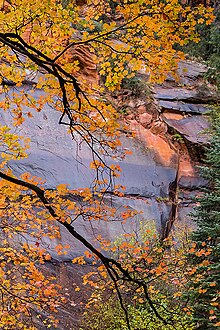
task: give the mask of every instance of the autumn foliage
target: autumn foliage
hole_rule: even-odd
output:
[[[123,195],[124,187],[115,184],[114,179],[120,176],[121,168],[117,165],[110,165],[105,162],[105,156],[123,159],[126,153],[121,144],[120,137],[127,128],[119,118],[117,107],[109,96],[113,92],[120,90],[123,78],[132,79],[139,70],[143,70],[149,77],[149,81],[162,82],[169,71],[176,77],[175,71],[178,62],[184,55],[175,50],[175,46],[187,44],[191,40],[200,41],[195,29],[196,24],[211,24],[213,17],[211,8],[182,6],[178,0],[154,1],[149,0],[115,1],[89,1],[82,5],[80,1],[28,0],[3,0],[0,4],[0,70],[1,92],[3,99],[0,103],[1,112],[10,112],[13,118],[12,128],[5,125],[0,126],[1,159],[0,230],[1,241],[0,248],[0,329],[41,329],[43,323],[46,327],[57,326],[56,311],[65,301],[54,278],[45,277],[40,267],[51,258],[46,250],[42,249],[39,242],[45,235],[52,240],[60,236],[59,226],[64,226],[75,239],[83,244],[96,262],[99,262],[98,269],[100,276],[107,281],[107,287],[117,293],[121,307],[125,314],[126,325],[130,330],[128,301],[123,296],[128,294],[130,300],[136,304],[144,305],[163,324],[172,326],[176,321],[172,316],[173,310],[164,313],[161,302],[171,293],[177,303],[188,280],[185,268],[186,261],[169,241],[160,246],[157,239],[144,241],[146,245],[141,245],[133,236],[113,248],[109,242],[103,242],[101,250],[88,241],[75,230],[73,221],[79,217],[87,221],[101,220],[105,221],[117,217],[123,221],[134,215],[129,209],[119,215],[113,207],[104,205],[102,196],[109,188],[117,195]],[[85,144],[90,148],[93,158],[91,165],[95,178],[90,187],[71,191],[66,184],[59,185],[56,190],[45,190],[42,179],[24,172],[18,179],[8,165],[11,160],[18,162],[27,155],[29,141],[28,137],[16,135],[14,131],[36,112],[40,112],[46,104],[60,115],[59,124],[64,125],[74,141]],[[68,247],[58,245],[55,249],[58,254],[63,254]],[[163,289],[157,287],[157,277],[165,283]],[[84,279],[85,284],[93,284],[89,274]],[[37,90],[43,91],[37,99],[32,94]],[[85,263],[82,256],[73,262]],[[110,254],[109,258],[102,253],[106,248]],[[176,313],[182,313],[180,304]],[[187,314],[191,308],[185,306]],[[89,81],[88,73],[93,77]],[[34,78],[30,84],[30,76]]]

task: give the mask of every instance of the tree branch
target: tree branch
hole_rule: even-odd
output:
[[[169,324],[158,312],[154,305],[153,300],[148,296],[147,286],[143,280],[133,278],[129,272],[117,261],[111,258],[105,256],[80,234],[77,232],[70,222],[61,220],[45,196],[45,191],[41,188],[33,184],[20,179],[15,178],[4,173],[0,171],[0,178],[12,183],[16,184],[29,189],[36,193],[36,194],[50,214],[56,221],[67,229],[70,234],[80,242],[94,254],[102,263],[105,267],[110,277],[113,281],[123,310],[125,310],[120,292],[117,281],[121,279],[128,282],[133,283],[144,289],[145,297],[150,306],[157,317],[159,319],[165,324]],[[131,329],[130,326],[127,312],[126,310],[125,315],[129,330]]]

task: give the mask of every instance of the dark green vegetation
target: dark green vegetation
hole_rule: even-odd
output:
[[[83,322],[81,330],[100,330],[100,325],[102,325],[102,330],[128,330],[127,326],[122,309],[116,299],[111,298],[106,301],[99,301],[95,308],[85,313]],[[193,330],[193,323],[190,324],[190,318],[186,314],[182,319],[180,323],[181,316],[177,314],[174,316],[174,320],[178,323],[174,326],[168,324],[164,325],[164,323],[156,318],[153,312],[148,308],[143,307],[142,305],[137,303],[136,305],[133,304],[128,306],[129,317],[130,317],[131,328],[135,330],[184,330]],[[167,302],[162,298],[158,298],[159,305],[163,299],[163,307],[162,305],[159,312],[164,313],[164,310],[167,306]]]
[[[198,226],[197,230],[193,233],[192,238],[194,242],[195,242],[200,253],[193,254],[193,261],[198,267],[196,272],[199,280],[194,285],[194,290],[191,291],[190,299],[192,300],[194,307],[194,319],[197,324],[197,329],[204,330],[213,329],[213,320],[218,320],[220,316],[218,308],[218,297],[217,293],[220,289],[219,285],[220,281],[220,199],[220,123],[219,119],[215,119],[213,126],[213,135],[210,144],[206,151],[206,165],[201,167],[200,166],[201,173],[206,180],[207,178],[208,184],[201,197],[197,198],[198,205],[195,211],[194,218]],[[219,117],[219,108],[214,111],[216,111],[215,116]],[[202,252],[204,246],[204,252]]]

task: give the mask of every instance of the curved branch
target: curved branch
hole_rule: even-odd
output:
[[[45,196],[45,191],[41,188],[33,184],[20,179],[15,178],[4,173],[0,171],[0,178],[18,185],[22,186],[31,190],[36,193],[36,194],[50,214],[56,221],[67,229],[70,234],[80,242],[94,254],[102,263],[105,267],[110,277],[113,281],[116,288],[121,306],[123,305],[122,299],[119,288],[117,282],[119,279],[123,279],[125,281],[133,283],[144,289],[145,297],[150,306],[158,319],[160,319],[165,325],[169,323],[159,314],[159,313],[154,305],[154,303],[149,296],[146,283],[142,280],[133,278],[129,272],[117,261],[111,258],[105,256],[80,234],[76,231],[72,224],[67,221],[62,221],[56,213],[56,212],[50,204],[50,203]],[[128,316],[126,311],[125,315],[128,326],[130,330],[130,328]],[[123,311],[126,307],[122,307]]]

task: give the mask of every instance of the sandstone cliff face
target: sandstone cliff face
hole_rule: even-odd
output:
[[[153,154],[154,162],[161,165],[163,170],[159,178],[161,189],[165,183],[166,191],[164,195],[164,189],[160,190],[160,195],[154,195],[154,202],[159,200],[159,205],[165,206],[166,211],[161,210],[160,217],[160,224],[159,228],[163,228],[162,233],[166,237],[173,224],[182,225],[190,220],[189,212],[193,209],[193,198],[206,183],[198,174],[197,167],[202,159],[203,155],[203,147],[208,144],[209,137],[207,131],[209,124],[208,118],[206,114],[211,108],[211,104],[215,102],[220,98],[214,87],[206,84],[202,77],[208,69],[203,65],[195,62],[187,61],[179,62],[178,74],[180,79],[176,82],[170,75],[162,85],[155,85],[151,90],[151,94],[145,97],[132,97],[132,93],[123,93],[117,97],[121,103],[121,107],[126,114],[125,118],[130,125],[130,129],[136,132],[136,139],[144,145],[145,152]],[[169,178],[168,182],[163,179],[167,168],[172,169],[173,176]],[[148,78],[140,74],[140,79],[146,79]],[[194,225],[190,221],[190,226]],[[150,198],[145,195],[144,198]],[[129,94],[130,98],[126,97]]]
[[[209,127],[208,119],[205,114],[212,102],[218,100],[219,96],[211,86],[206,85],[201,76],[206,72],[205,66],[192,62],[181,62],[179,68],[180,81],[176,82],[169,76],[163,85],[154,85],[150,95],[140,98],[130,95],[127,99],[117,95],[126,111],[124,118],[136,134],[135,139],[123,135],[122,140],[125,147],[132,150],[133,154],[118,162],[123,171],[118,183],[126,186],[125,197],[112,196],[111,191],[105,197],[106,204],[110,202],[120,210],[126,205],[133,209],[143,213],[129,220],[124,224],[119,221],[86,223],[79,218],[74,224],[75,228],[90,241],[94,242],[95,237],[98,233],[104,238],[113,240],[121,234],[139,229],[140,222],[150,222],[154,221],[159,232],[165,236],[172,227],[179,223],[183,224],[191,218],[187,215],[192,209],[193,203],[192,198],[206,182],[198,176],[196,166],[201,159],[203,145],[208,144],[208,135],[203,131]],[[49,107],[45,107],[40,113],[33,112],[33,118],[28,118],[19,130],[19,134],[29,136],[31,140],[31,146],[28,159],[17,162],[11,162],[10,167],[17,176],[26,171],[38,176],[46,181],[45,188],[52,189],[62,183],[68,183],[71,188],[81,188],[91,185],[94,175],[89,166],[92,157],[89,149],[82,145],[78,147],[66,132],[65,127],[58,125],[59,115]],[[52,254],[53,262],[45,266],[48,273],[55,274],[59,282],[63,284],[70,298],[69,303],[61,312],[61,320],[60,329],[75,329],[74,324],[77,320],[77,314],[81,308],[78,302],[81,297],[74,293],[73,281],[79,282],[81,274],[88,268],[81,269],[77,266],[69,264],[72,258],[83,254],[85,248],[74,240],[64,228],[60,228],[61,238],[55,242],[45,238],[43,243]],[[97,79],[95,67],[92,63],[86,64],[86,55],[82,57],[80,49],[73,55],[73,59],[81,59],[82,70],[87,77],[93,81]],[[65,244],[70,244],[71,247],[66,255],[59,256],[54,252],[54,248],[58,243]],[[0,114],[1,123],[12,124],[10,112]],[[31,88],[28,84],[33,83],[34,78],[27,74],[25,89]],[[37,98],[41,95],[42,91],[36,89],[32,95]]]

